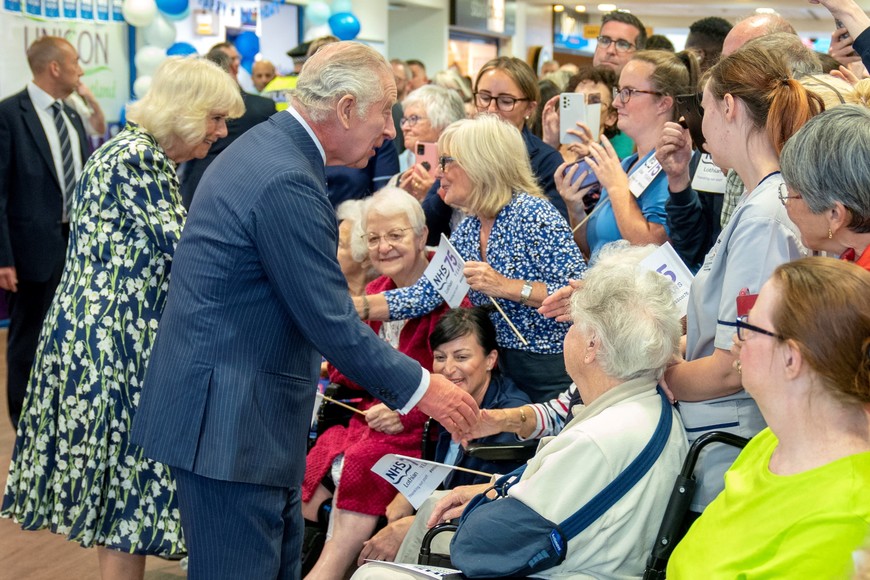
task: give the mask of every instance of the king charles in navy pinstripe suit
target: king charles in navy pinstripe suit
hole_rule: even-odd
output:
[[[310,59],[301,73],[292,109],[278,113],[241,136],[208,169],[198,189],[174,259],[170,290],[135,419],[133,437],[149,457],[170,465],[176,475],[182,522],[190,555],[188,574],[190,579],[298,578],[302,527],[299,492],[321,354],[392,408],[408,411],[415,404],[457,433],[467,432],[476,420],[478,410],[472,399],[439,374],[429,377],[420,365],[391,348],[358,320],[336,259],[337,225],[325,188],[324,164],[364,166],[376,146],[395,135],[390,111],[397,94],[390,67],[375,51],[358,43],[344,42],[326,46]]]

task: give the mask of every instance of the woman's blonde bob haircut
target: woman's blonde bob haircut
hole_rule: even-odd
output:
[[[153,136],[164,150],[196,144],[205,139],[208,117],[213,113],[225,114],[230,118],[239,118],[245,111],[239,87],[229,74],[213,63],[204,59],[192,57],[168,57],[158,68],[153,77],[151,87],[143,98],[127,107],[127,119],[136,123]]]
[[[446,128],[439,139],[438,146],[442,155],[450,156],[466,173],[473,188],[464,210],[481,217],[494,218],[511,200],[514,194],[522,192],[538,197],[545,197],[533,174],[524,141],[518,129],[493,114],[481,114],[474,118],[457,121]]]

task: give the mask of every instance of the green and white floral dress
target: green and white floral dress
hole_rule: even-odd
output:
[[[136,554],[173,554],[184,550],[174,483],[167,467],[144,458],[141,450],[128,439],[152,345],[166,299],[172,257],[185,220],[175,166],[152,136],[132,123],[102,147],[86,163],[75,193],[69,248],[61,282],[44,323],[19,425],[1,515],[14,518],[25,530],[48,528],[86,546],[101,545]]]

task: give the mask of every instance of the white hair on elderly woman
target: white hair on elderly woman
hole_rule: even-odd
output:
[[[435,130],[440,131],[452,123],[465,118],[465,111],[462,100],[456,92],[442,86],[434,85],[425,85],[413,91],[403,100],[402,105],[405,109],[416,105],[421,107],[426,111],[430,124]]]
[[[386,97],[381,85],[372,78],[379,73],[393,82],[392,70],[385,58],[372,48],[358,42],[335,42],[322,47],[306,62],[299,76],[296,87],[292,92],[293,96],[304,108],[314,122],[323,122],[333,110],[336,103],[343,97],[349,95],[357,100],[357,111],[360,118],[364,118],[370,106]],[[342,58],[334,58],[334,54],[340,50]]]
[[[351,256],[353,260],[359,263],[363,262],[368,256],[368,251],[366,243],[363,239],[364,231],[362,227],[365,211],[366,201],[361,199],[352,199],[343,202],[336,207],[336,217],[338,222],[348,221],[351,223],[350,244]]]
[[[398,187],[386,186],[366,200],[361,223],[362,231],[365,232],[369,215],[376,214],[386,217],[401,215],[406,216],[416,237],[422,235],[426,225],[424,212],[420,203],[412,196]]]
[[[668,363],[678,352],[681,332],[680,315],[674,303],[671,281],[662,275],[641,267],[639,263],[656,249],[656,245],[630,246],[625,240],[606,245],[599,253],[597,261],[586,273],[582,290],[574,292],[571,301],[571,311],[574,323],[586,334],[593,334],[600,340],[600,349],[596,357],[604,373],[613,378],[627,380],[651,374],[660,377]]]
[[[157,69],[147,94],[140,100],[127,106],[127,118],[141,126],[154,137],[163,149],[174,149],[178,144],[189,145],[202,141],[206,135],[208,117],[216,112],[234,119],[244,114],[245,109],[238,85],[227,73],[214,63],[197,57],[168,57]]]

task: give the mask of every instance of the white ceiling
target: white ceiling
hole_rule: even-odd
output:
[[[823,6],[810,4],[807,0],[732,0],[728,2],[720,0],[681,0],[677,2],[660,1],[656,2],[639,0],[620,1],[616,0],[603,0],[630,11],[646,23],[647,20],[660,24],[664,20],[672,19],[681,23],[686,19],[695,20],[708,16],[720,16],[733,22],[751,14],[758,8],[772,8],[789,21],[794,23],[798,29],[813,27],[829,28],[830,14]],[[601,13],[597,9],[598,0],[572,2],[560,2],[569,8],[581,4],[586,5],[588,14],[597,16]],[[539,6],[559,3],[552,0],[525,0],[527,4]],[[870,12],[870,0],[859,0],[858,4]]]

